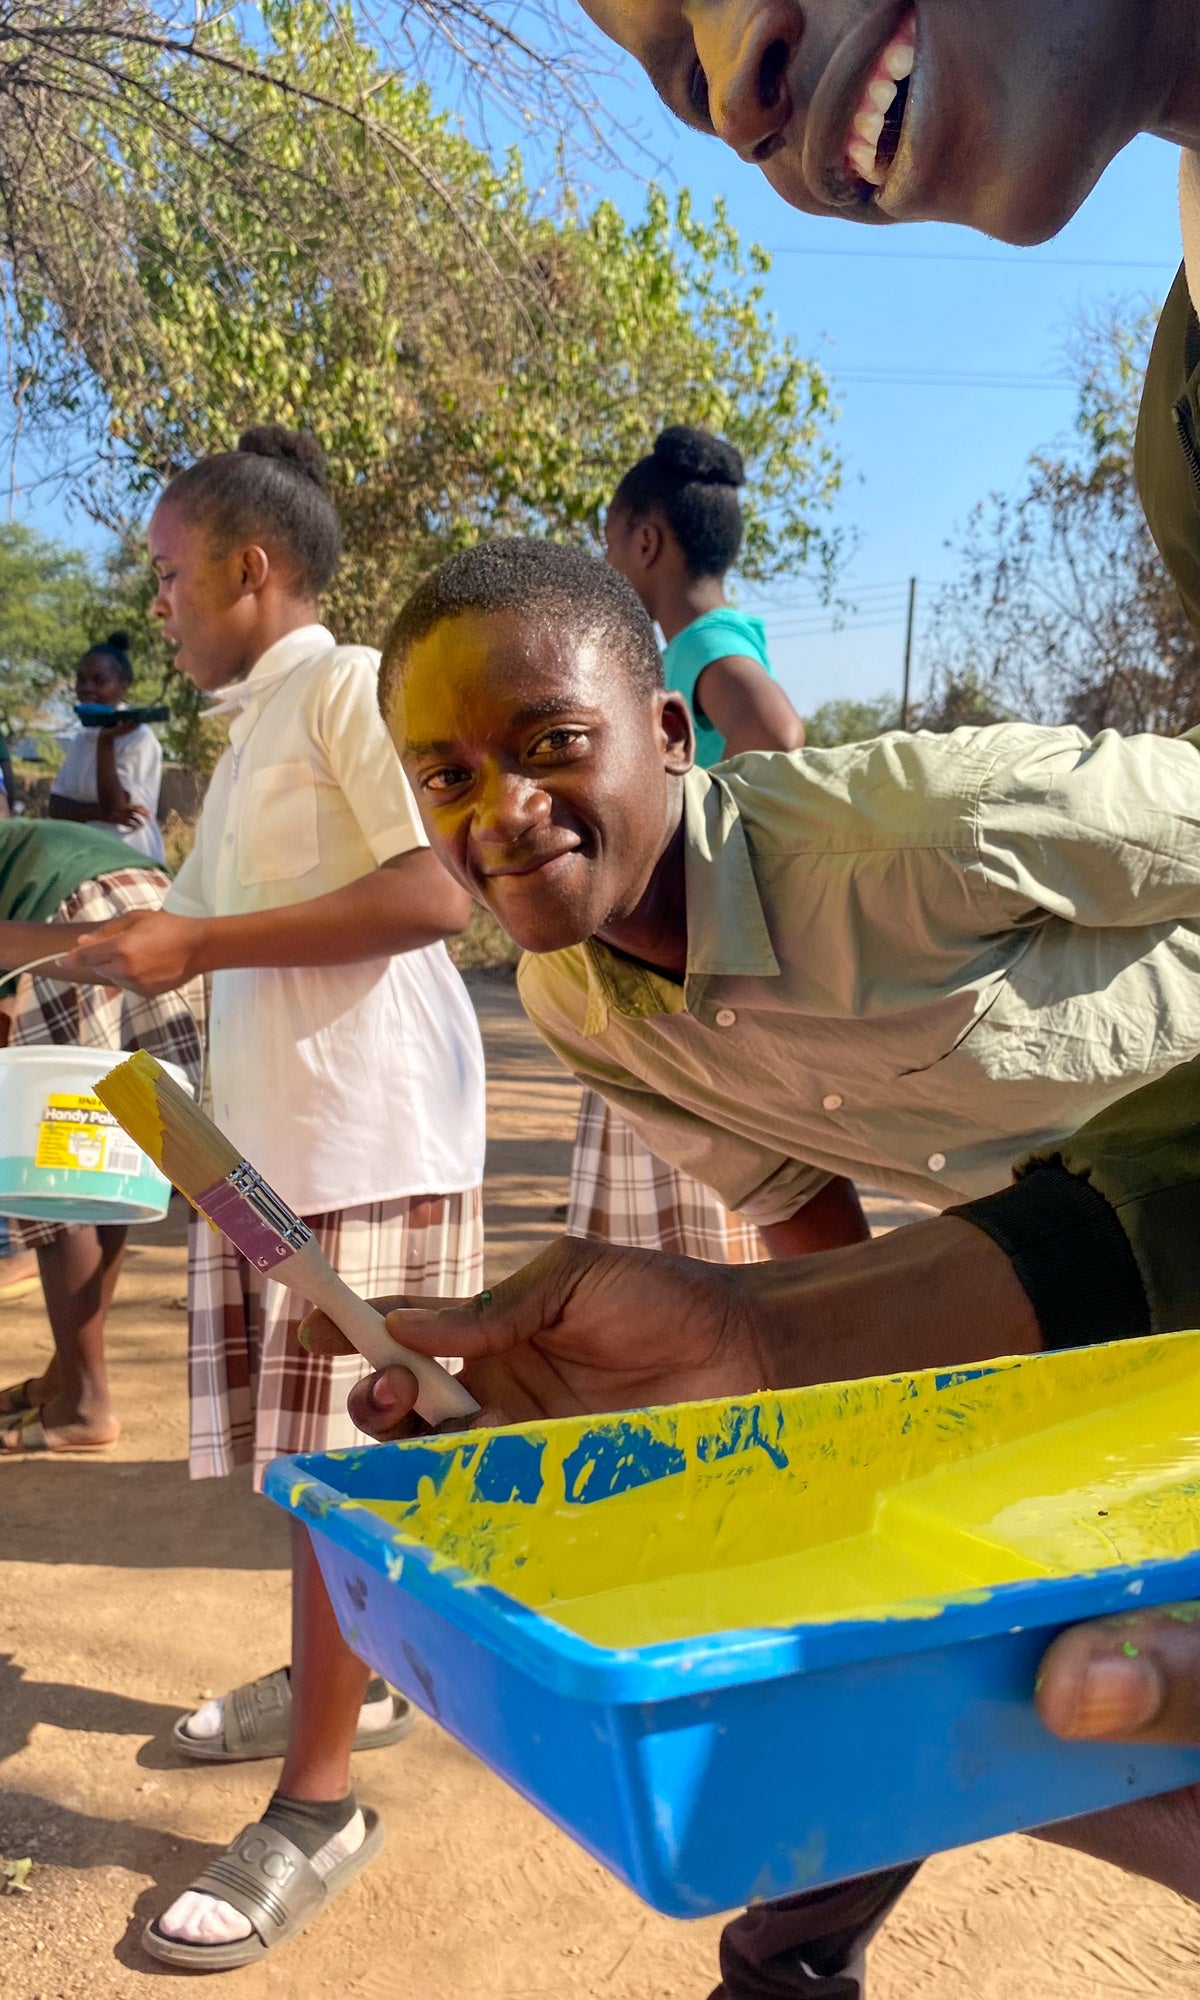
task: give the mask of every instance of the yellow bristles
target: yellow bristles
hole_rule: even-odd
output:
[[[164,1174],[195,1206],[198,1195],[226,1177],[242,1158],[234,1146],[156,1060],[140,1050],[96,1084],[95,1093],[124,1129],[156,1163]]]

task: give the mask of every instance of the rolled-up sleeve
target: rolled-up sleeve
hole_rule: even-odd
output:
[[[1192,1061],[1108,1108],[1066,1140],[1021,1162],[1014,1187],[952,1211],[989,1233],[1009,1256],[1035,1308],[1046,1346],[1065,1346],[1144,1333],[1177,1331],[1200,1325],[1200,1061]]]
[[[1191,739],[1142,735],[1126,739],[1108,730],[1091,739],[1073,729],[1046,730],[1016,725],[997,732],[997,755],[977,791],[975,857],[994,896],[997,919],[1006,925],[1045,913],[1084,927],[1133,927],[1200,919],[1200,755]]]
[[[364,840],[379,865],[427,844],[416,803],[378,707],[378,658],[366,648],[339,652],[337,667],[322,678],[314,733],[322,745],[334,779],[355,816]]]

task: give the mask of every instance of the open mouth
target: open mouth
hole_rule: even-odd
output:
[[[865,193],[884,189],[901,144],[916,58],[917,23],[915,11],[910,10],[879,54],[864,83],[845,144],[844,161],[846,172],[863,186]]]

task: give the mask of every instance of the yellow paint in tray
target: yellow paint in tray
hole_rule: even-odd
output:
[[[494,1442],[439,1440],[446,1476],[424,1479],[415,1502],[360,1501],[389,1522],[400,1545],[419,1541],[472,1582],[486,1582],[602,1646],[634,1647],[721,1630],[845,1619],[935,1615],[948,1598],[1011,1582],[1180,1556],[1200,1547],[1200,1333],[1000,1362],[987,1372],[890,1378],[602,1419],[575,1419],[522,1429],[540,1455],[541,1485],[531,1498],[480,1498],[480,1463],[514,1434],[498,1433]]]

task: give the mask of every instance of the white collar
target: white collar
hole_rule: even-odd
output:
[[[315,623],[297,628],[281,637],[261,655],[245,678],[218,691],[205,714],[222,716],[235,714],[268,692],[273,690],[298,666],[307,660],[334,649],[337,642],[327,628]]]

